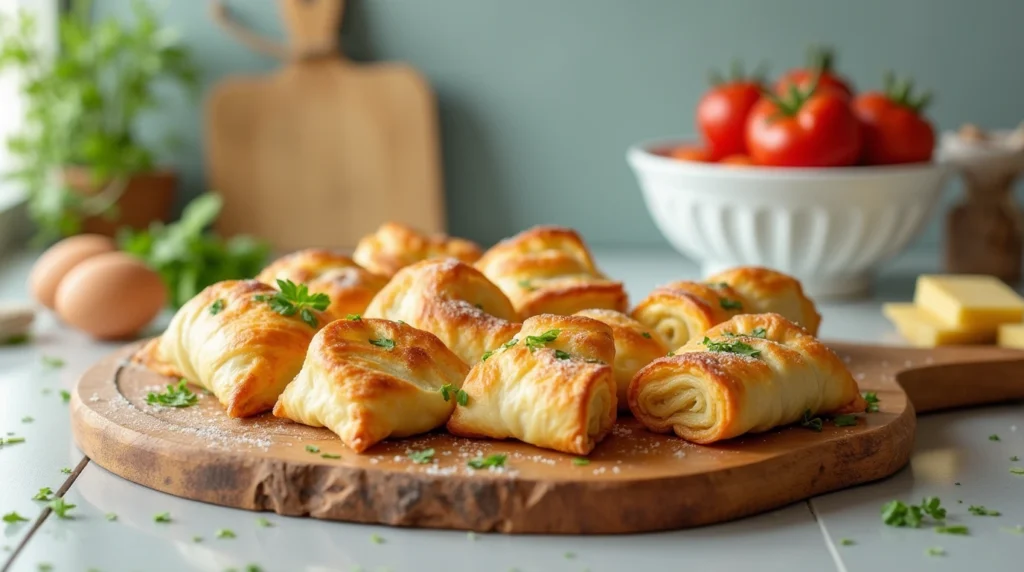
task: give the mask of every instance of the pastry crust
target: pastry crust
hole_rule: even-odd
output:
[[[700,337],[711,327],[745,310],[738,292],[725,285],[712,286],[708,284],[688,281],[677,281],[658,287],[639,303],[632,313],[632,317],[655,332],[669,348],[677,348],[694,338]]]
[[[519,330],[518,315],[508,298],[480,272],[471,266],[453,259],[423,261],[402,269],[372,301],[364,313],[365,317],[404,321],[412,326],[432,333],[467,364],[476,364],[485,352],[499,346],[513,337]]]
[[[525,320],[514,344],[496,349],[489,357],[472,368],[462,387],[468,395],[468,403],[457,407],[447,425],[448,431],[457,436],[501,439],[512,438],[537,446],[580,455],[589,454],[611,429],[616,417],[616,387],[611,363],[616,355],[611,329],[599,321],[579,316],[540,315]],[[538,342],[533,337],[556,331],[553,341]]]
[[[364,236],[356,246],[353,257],[356,262],[370,271],[385,277],[391,277],[403,268],[420,261],[438,258],[454,258],[467,263],[474,263],[482,254],[480,247],[471,241],[442,234],[427,235],[405,225],[395,222],[386,222],[373,234]]]
[[[706,283],[726,283],[741,296],[745,303],[745,313],[776,313],[803,327],[812,335],[817,335],[821,318],[813,302],[804,295],[800,282],[791,276],[762,267],[738,267],[721,272],[708,277]]]
[[[327,310],[334,319],[341,319],[350,314],[359,314],[364,311],[375,294],[385,286],[387,279],[363,268],[350,258],[326,249],[312,248],[291,253],[275,260],[258,274],[256,280],[275,286],[278,279],[291,281],[297,284],[306,284],[311,293],[323,293],[329,296],[331,303]]]
[[[615,354],[613,370],[617,386],[617,399],[619,412],[628,411],[627,393],[629,384],[636,372],[657,358],[665,356],[668,350],[658,335],[639,322],[620,312],[604,309],[591,309],[578,312],[574,315],[595,319],[611,327],[615,348]]]
[[[366,319],[352,320],[342,319],[327,325],[313,338],[300,372],[280,396],[272,412],[276,416],[314,427],[326,427],[338,435],[345,444],[359,454],[386,438],[400,438],[427,432],[446,423],[455,406],[455,391],[461,386],[469,368],[434,335],[407,325],[385,320]],[[440,390],[445,384],[454,387],[446,399]]]
[[[267,301],[256,301],[256,295],[276,295],[276,289],[256,280],[222,281],[206,288],[179,309],[164,332],[148,353],[144,351],[140,362],[165,364],[154,368],[165,373],[171,371],[211,391],[225,408],[229,417],[248,417],[271,409],[284,388],[300,370],[309,343],[320,328],[330,320],[326,313],[312,311],[318,322],[316,329],[307,324],[297,315],[285,316],[273,311]],[[223,308],[213,314],[211,307],[218,300],[223,301]]]
[[[503,290],[523,317],[545,314],[569,315],[584,309],[599,308],[626,311],[628,300],[622,283],[607,279],[596,267],[589,251],[577,233],[570,229],[554,226],[536,226],[499,243],[486,252],[475,266]]]
[[[843,363],[832,351],[802,328],[778,314],[747,314],[738,316],[707,331],[705,335],[713,342],[743,343],[760,352],[756,357],[708,349],[702,340],[693,340],[677,351],[675,356],[659,358],[638,372],[629,386],[628,400],[630,411],[651,431],[662,433],[671,431],[688,441],[707,444],[749,433],[758,433],[801,420],[807,410],[813,415],[864,411],[866,405],[853,378]],[[763,329],[764,339],[750,334],[761,334]]]

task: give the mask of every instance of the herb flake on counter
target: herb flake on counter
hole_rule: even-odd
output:
[[[250,564],[246,566],[246,572],[262,572],[262,570],[258,565],[252,564]]]
[[[5,514],[2,518],[3,522],[8,523],[26,522],[29,520],[15,511]]]
[[[27,440],[23,437],[8,437],[6,438],[0,437],[0,447],[7,445],[23,443]]]
[[[1011,527],[1002,527],[1001,530],[1014,534],[1024,535],[1024,525],[1018,525]]]
[[[550,342],[555,341],[560,333],[560,329],[550,329],[538,335],[527,336],[525,342],[526,346],[532,352],[537,349],[545,347],[546,344]]]
[[[267,518],[263,517],[257,517],[256,522],[257,526],[265,528],[273,527],[273,524]]]
[[[374,533],[370,535],[370,539],[372,543],[377,544],[381,544],[385,543],[385,542],[384,538],[379,535]]]
[[[993,441],[997,442],[1002,440],[1000,438],[998,434],[993,434],[988,437],[988,441]]]
[[[376,339],[370,339],[369,342],[372,345],[383,348],[387,351],[392,351],[396,345],[394,340],[389,338],[382,338]]]
[[[935,532],[940,534],[961,535],[969,535],[969,528],[964,525],[953,525],[951,526],[940,526],[935,528]]]
[[[850,414],[845,415],[840,415],[836,416],[833,420],[835,426],[840,427],[857,426],[857,416]]]
[[[947,512],[945,508],[941,507],[941,500],[937,497],[927,497],[923,499],[921,506],[922,510],[929,516],[934,519],[940,521],[945,519]]]
[[[72,470],[70,468],[66,467],[62,468],[61,467],[60,472],[63,474],[71,474],[72,472]]]
[[[843,546],[852,546],[856,544],[857,543],[853,540],[849,538],[843,538],[838,542]]]
[[[468,532],[467,533],[467,540],[471,541],[475,541],[476,540],[476,536],[475,532],[471,531],[470,531]]]
[[[0,345],[6,345],[10,346],[23,345],[28,343],[31,338],[29,334],[17,334],[7,338],[0,343]]]
[[[67,364],[64,360],[58,357],[46,355],[43,355],[41,358],[42,364],[47,367],[55,369],[64,367]]]
[[[26,416],[21,419],[22,424],[23,423],[32,423],[34,420],[34,418],[30,416]]]
[[[482,458],[479,457],[468,461],[467,466],[476,470],[494,467],[504,467],[507,457],[505,454],[493,454]]]
[[[225,305],[225,301],[222,299],[217,299],[210,305],[209,310],[210,315],[216,315],[224,309]]]
[[[1019,457],[1016,455],[1010,457],[1010,461],[1013,462],[1017,462],[1019,461]]]
[[[435,450],[432,448],[416,451],[409,451],[406,456],[415,463],[418,464],[425,464],[430,462],[433,458],[435,454]]]
[[[37,570],[40,572],[52,572],[53,568],[52,564],[46,563],[39,563],[38,566]]]
[[[867,404],[866,411],[868,413],[875,413],[879,412],[879,405],[880,401],[876,393],[877,392],[866,392],[862,395],[864,399]]]
[[[823,428],[823,420],[819,417],[812,417],[811,411],[808,409],[803,413],[803,418],[800,422],[800,426],[817,432],[821,432]]]
[[[330,459],[334,460],[339,459],[342,457],[338,454],[337,454],[324,453],[320,456],[325,459]]]
[[[554,354],[556,358],[562,360],[571,359],[572,355],[567,352],[558,349],[554,349]]]
[[[882,520],[887,525],[897,527],[902,527],[919,528],[923,519],[922,509],[918,506],[908,505],[902,501],[894,500],[883,505],[882,510]]]
[[[165,512],[154,515],[153,520],[156,523],[167,523],[171,522],[171,517],[169,512]]]
[[[182,379],[178,384],[168,384],[165,392],[161,393],[151,392],[147,395],[146,404],[157,406],[180,408],[194,406],[198,401],[198,396],[188,389],[186,380]]]
[[[41,501],[48,501],[52,500],[53,492],[50,487],[42,487],[32,498],[32,500]]]
[[[312,445],[306,445],[305,447],[305,451],[311,453],[318,453],[320,452],[320,448],[318,446]]]
[[[117,520],[118,518],[117,514],[116,514],[112,512],[109,512],[105,514],[105,519],[108,521],[112,522]]]
[[[564,556],[565,559],[572,559],[576,558],[576,554],[573,552],[565,552],[563,556]]]
[[[580,457],[576,457],[572,459],[573,465],[578,466],[585,466],[590,464],[590,460],[586,458]]]
[[[1024,475],[1024,468],[1020,467],[1011,467],[1010,469],[1010,473],[1016,475]]]
[[[978,505],[970,505],[968,511],[972,514],[978,516],[1000,516],[1001,514],[999,511],[988,509],[986,507]]]
[[[230,529],[218,529],[215,534],[217,539],[232,539],[236,538],[235,533]]]
[[[68,511],[76,507],[74,504],[66,503],[63,497],[57,497],[50,501],[48,505],[51,510],[61,519],[72,519],[72,516],[68,515]]]
[[[204,540],[202,536],[196,535],[192,537],[192,542],[195,543],[199,543],[203,541]]]
[[[934,557],[945,556],[947,552],[943,548],[939,547],[931,547],[926,550],[926,555]]]
[[[743,341],[734,341],[726,342],[724,341],[716,342],[705,336],[702,343],[709,351],[716,352],[731,353],[755,358],[759,356],[761,352]]]
[[[59,393],[61,398],[64,403],[68,403],[70,401],[71,395],[69,391],[61,389]]]

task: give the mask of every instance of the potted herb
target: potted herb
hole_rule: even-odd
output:
[[[49,240],[83,231],[114,235],[118,227],[147,228],[150,222],[169,218],[177,182],[176,172],[156,166],[156,147],[139,139],[139,119],[161,107],[165,93],[162,83],[197,94],[199,73],[189,53],[168,29],[161,28],[154,12],[144,2],[135,1],[132,25],[111,19],[93,23],[88,2],[74,2],[73,9],[59,18],[57,53],[50,54],[35,42],[34,20],[23,12],[16,18],[0,18],[0,69],[20,68],[26,109],[24,130],[6,141],[19,166],[9,177],[21,183],[27,191],[29,212],[37,227],[38,239]]]

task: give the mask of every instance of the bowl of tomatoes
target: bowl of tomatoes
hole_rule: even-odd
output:
[[[924,113],[931,95],[916,95],[910,81],[887,77],[881,90],[857,93],[847,79],[832,70],[830,53],[818,54],[812,65],[789,72],[771,86],[759,78],[739,75],[717,82],[702,98],[696,110],[700,136],[663,138],[639,142],[628,149],[627,160],[634,172],[655,225],[675,249],[700,263],[705,276],[734,265],[767,266],[798,277],[811,296],[838,298],[858,296],[867,292],[877,265],[901,252],[923,227],[937,201],[949,169],[932,158],[935,145],[934,129]]]

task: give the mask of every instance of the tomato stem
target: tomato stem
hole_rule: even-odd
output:
[[[812,45],[808,48],[807,61],[808,69],[812,70],[820,74],[828,73],[832,71],[835,59],[835,53],[833,48],[825,46],[816,45]]]
[[[804,88],[800,88],[796,84],[792,83],[788,85],[788,93],[780,95],[762,88],[762,96],[769,100],[775,105],[778,110],[778,115],[791,117],[796,115],[802,107],[806,101],[810,99],[817,91],[821,75],[820,73],[815,73],[810,83]]]
[[[723,75],[720,71],[713,69],[708,72],[708,83],[713,87],[718,87],[727,83],[737,83],[750,82],[759,85],[763,84],[766,71],[764,62],[760,62],[749,75],[745,72],[745,67],[742,61],[738,59],[734,59],[730,62],[729,73]]]
[[[884,91],[884,95],[894,103],[908,108],[917,113],[922,113],[925,108],[930,104],[933,98],[933,92],[927,91],[914,98],[913,92],[914,88],[914,81],[908,77],[900,79],[890,70],[885,73],[883,81]]]

